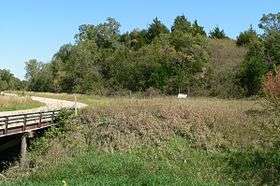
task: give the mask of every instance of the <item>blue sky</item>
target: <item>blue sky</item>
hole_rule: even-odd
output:
[[[248,28],[251,23],[256,27],[262,14],[273,12],[275,13],[280,11],[280,0],[213,0],[209,1],[203,0],[143,0],[139,1],[127,0],[121,0],[117,1],[109,0],[46,0],[42,1],[34,0],[1,0],[0,5],[0,69],[7,68],[18,77],[23,78],[25,73],[24,66],[24,62],[33,57],[45,62],[49,62],[52,56],[59,48],[63,44],[73,42],[73,37],[77,30],[79,25],[86,23],[96,24],[104,21],[108,17],[115,17],[122,25],[121,32],[130,30],[136,27],[141,28],[146,28],[157,15],[166,25],[170,26],[176,16],[184,14],[191,20],[197,19],[201,25],[203,25],[208,32],[213,26],[218,25],[223,28],[230,37],[235,37],[240,32]]]

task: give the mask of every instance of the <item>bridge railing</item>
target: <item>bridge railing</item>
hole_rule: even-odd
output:
[[[0,116],[0,137],[16,134],[39,129],[43,128],[48,127],[54,124],[54,121],[60,111],[61,110],[53,110],[51,111],[38,112],[30,113],[20,114],[4,116]]]

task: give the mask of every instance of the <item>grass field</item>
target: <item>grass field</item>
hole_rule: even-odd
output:
[[[0,112],[5,111],[23,110],[28,109],[34,108],[42,106],[42,104],[38,102],[34,101],[29,98],[13,97],[4,96],[0,96]]]
[[[78,100],[90,104],[88,108],[81,111],[79,116],[66,119],[60,119],[60,127],[48,131],[45,136],[33,141],[29,154],[30,167],[22,169],[16,166],[11,168],[4,173],[7,179],[2,181],[2,185],[61,185],[65,184],[70,185],[261,185],[265,184],[278,185],[280,180],[280,169],[279,134],[280,130],[279,125],[280,118],[277,113],[267,112],[263,105],[261,100],[226,100],[211,98],[193,98],[182,100],[170,97],[164,97],[147,99],[131,98],[106,98],[78,95]],[[68,99],[72,100],[74,96],[65,94],[61,95],[43,93],[38,95],[48,97]]]

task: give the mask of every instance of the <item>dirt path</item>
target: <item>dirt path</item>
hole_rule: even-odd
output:
[[[47,111],[56,110],[64,108],[74,108],[75,106],[75,102],[63,100],[61,100],[49,98],[38,97],[32,96],[31,98],[32,100],[40,102],[44,104],[46,106],[44,106],[37,108],[25,110],[10,111],[0,112],[0,116],[6,116],[20,114],[36,112]],[[85,104],[77,102],[77,108],[82,108],[88,106]],[[17,95],[11,94],[5,94],[8,96],[15,96]]]

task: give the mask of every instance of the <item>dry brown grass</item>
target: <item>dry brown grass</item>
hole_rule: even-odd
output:
[[[31,98],[29,97],[16,97],[4,96],[0,96],[0,111],[10,111],[15,110],[28,109],[37,107],[42,106],[42,104],[38,102],[31,100]]]
[[[175,136],[179,136],[189,140],[195,146],[209,150],[223,148],[237,148],[255,146],[263,146],[264,139],[259,139],[262,125],[255,123],[253,117],[248,113],[261,112],[262,107],[254,101],[238,101],[234,100],[230,101],[215,99],[200,98],[187,100],[180,100],[169,98],[159,98],[157,99],[144,99],[140,100],[120,99],[111,102],[110,106],[91,108],[83,111],[77,123],[82,123],[84,128],[82,130],[86,142],[91,145],[93,144],[102,149],[111,150],[128,150],[139,146],[152,144],[157,145]]]

